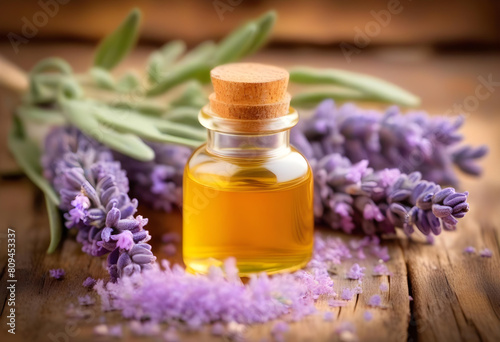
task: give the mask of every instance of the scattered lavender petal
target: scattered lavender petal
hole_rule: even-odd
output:
[[[170,244],[164,245],[162,249],[164,253],[168,256],[172,256],[176,254],[177,250],[176,246],[172,243],[168,243]]]
[[[218,322],[217,322],[213,324],[211,330],[211,334],[215,336],[223,336],[225,332],[225,327],[222,323]]]
[[[364,267],[359,266],[359,264],[355,263],[350,269],[347,273],[346,276],[348,279],[358,280],[363,278],[364,276],[364,272],[366,268]]]
[[[476,253],[476,249],[472,246],[469,246],[465,248],[463,252],[463,253],[468,254],[474,254]]]
[[[226,336],[231,336],[230,328],[238,330],[244,324],[261,323],[282,318],[286,315],[292,320],[297,320],[308,315],[316,313],[315,302],[320,296],[326,296],[329,306],[338,307],[347,305],[346,300],[334,300],[336,295],[333,289],[333,282],[328,272],[329,266],[352,259],[352,248],[367,248],[380,242],[371,238],[362,243],[347,243],[338,238],[323,237],[318,232],[315,237],[314,254],[307,268],[293,273],[273,275],[259,274],[251,276],[248,282],[244,283],[240,280],[234,259],[225,260],[223,269],[213,267],[206,276],[189,274],[179,265],[170,265],[168,261],[162,260],[160,265],[156,262],[149,271],[120,278],[115,282],[98,281],[93,288],[100,297],[103,310],[120,310],[124,317],[135,321],[135,330],[139,331],[143,328],[136,323],[146,318],[154,322],[162,322],[183,321],[190,331],[201,329],[204,324],[215,322],[227,325]],[[361,287],[359,282],[352,292],[361,293]],[[283,338],[282,332],[276,337]],[[362,271],[360,267],[357,272]]]
[[[167,244],[168,243],[178,243],[181,241],[181,237],[179,233],[175,232],[169,232],[162,235],[162,242]]]
[[[344,288],[341,293],[341,299],[344,300],[348,301],[351,300],[354,294],[349,288]]]
[[[328,301],[328,305],[331,307],[343,307],[347,305],[347,301],[337,300],[332,299]]]
[[[381,305],[381,299],[380,295],[376,295],[378,294],[371,296],[368,302],[368,305],[371,306],[376,307],[380,307]]]
[[[88,295],[80,296],[78,297],[78,301],[80,306],[90,306],[95,304],[95,299],[91,297],[91,296],[87,294]]]
[[[379,287],[379,289],[383,292],[385,292],[389,291],[389,285],[386,283],[381,283]]]
[[[135,321],[130,322],[129,326],[132,333],[138,336],[155,336],[160,334],[161,333],[161,329],[160,325],[154,322],[143,322],[137,321],[133,320]]]
[[[63,269],[52,269],[48,271],[51,277],[57,280],[62,280],[65,276],[66,273],[65,272]]]
[[[88,288],[94,288],[92,287],[96,284],[96,280],[95,279],[91,277],[88,277],[83,281],[82,286]]]
[[[332,321],[334,320],[334,316],[333,312],[329,311],[328,311],[324,313],[323,318],[324,321]]]
[[[175,328],[170,327],[162,334],[163,340],[166,342],[179,342],[180,340],[180,338]]]
[[[373,275],[376,276],[388,276],[391,274],[389,270],[386,265],[387,264],[381,263],[374,266],[373,271]]]
[[[362,283],[360,280],[357,285],[354,287],[353,292],[355,294],[359,294],[363,293],[362,286],[361,288]]]
[[[408,296],[409,300],[409,301],[413,301],[414,300],[412,296]]]
[[[487,248],[482,249],[479,253],[479,254],[482,258],[483,257],[489,258],[493,256],[493,252],[489,249]]]
[[[271,332],[272,334],[283,333],[287,332],[290,329],[288,324],[287,323],[283,321],[279,321],[274,324],[271,330]]]
[[[363,315],[365,321],[367,321],[367,322],[372,320],[373,318],[373,314],[369,311],[365,311]]]

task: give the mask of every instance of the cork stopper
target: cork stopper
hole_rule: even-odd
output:
[[[286,115],[289,110],[290,96],[287,92],[287,88],[289,76],[288,72],[284,69],[273,66],[254,63],[235,63],[215,67],[211,72],[211,77],[214,89],[214,93],[209,96],[211,110],[220,117],[235,119],[245,119],[245,120],[274,118]]]

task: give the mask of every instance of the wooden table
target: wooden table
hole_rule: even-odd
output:
[[[492,151],[483,163],[485,172],[481,179],[462,177],[462,190],[470,190],[471,212],[459,224],[457,232],[443,234],[437,238],[434,246],[399,238],[383,242],[389,248],[391,259],[388,264],[394,274],[390,277],[367,277],[364,282],[364,293],[344,307],[335,309],[336,322],[324,322],[321,316],[312,316],[291,325],[291,330],[286,336],[287,341],[325,341],[339,339],[332,332],[340,320],[349,320],[355,324],[360,341],[500,341],[500,179],[499,174],[500,118],[495,111],[500,108],[500,87],[495,87],[488,99],[478,101],[478,107],[468,115],[463,132],[468,143],[476,144],[487,143]],[[12,92],[1,91],[0,139],[0,254],[1,302],[0,341],[68,341],[105,340],[93,335],[92,328],[103,320],[109,323],[121,321],[118,313],[102,313],[97,305],[89,310],[90,317],[83,320],[70,320],[65,313],[70,303],[77,305],[77,297],[89,292],[80,285],[86,277],[106,278],[102,260],[83,254],[72,236],[68,236],[57,252],[51,255],[45,254],[49,239],[47,218],[42,195],[25,177],[16,175],[16,166],[6,151],[5,138],[10,119],[10,111],[15,102]],[[305,64],[319,66],[331,66],[371,73],[394,81],[420,95],[426,111],[439,114],[474,95],[481,75],[500,81],[499,54],[467,55],[434,55],[428,50],[363,52],[349,65],[337,51],[288,51],[272,50],[255,56],[252,60],[285,65]],[[31,42],[16,56],[9,45],[0,45],[0,53],[25,68],[31,67],[39,58],[56,55],[69,59],[78,71],[84,69],[91,59],[91,48],[84,45],[42,45]],[[7,334],[6,321],[7,307],[6,236],[8,226],[16,231],[16,336]],[[181,231],[180,212],[165,214],[140,206],[140,213],[151,220],[148,226],[154,238],[167,231]],[[387,309],[374,310],[374,319],[368,323],[362,320],[368,298],[378,291],[381,281],[390,282],[390,291],[382,295],[389,304]],[[270,338],[271,324],[250,326],[246,335],[250,341]],[[478,248],[488,247],[494,254],[491,259],[465,255],[461,252],[469,244]],[[125,65],[141,66],[150,49],[138,49]],[[183,335],[183,339],[190,341],[215,340],[207,331]],[[64,268],[68,274],[62,282],[49,278],[48,269]],[[335,276],[335,289],[340,289],[350,281]],[[153,247],[157,256],[164,257],[157,242],[153,238]],[[319,299],[317,307],[324,310],[328,304]],[[374,260],[364,260],[364,264],[373,266]],[[170,260],[181,261],[179,253]],[[139,340],[127,333],[127,339]],[[413,296],[414,302],[408,302],[408,295]],[[343,237],[335,231],[327,233]]]

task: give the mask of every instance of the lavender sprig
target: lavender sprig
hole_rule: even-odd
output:
[[[451,187],[442,189],[438,184],[422,180],[420,172],[414,172],[408,175],[402,173],[397,169],[385,169],[377,172],[368,167],[368,160],[363,160],[353,165],[346,157],[334,153],[326,156],[317,161],[311,162],[315,176],[315,217],[335,229],[341,229],[350,234],[357,229],[369,235],[380,234],[392,234],[396,232],[395,228],[402,228],[407,235],[412,235],[415,227],[425,235],[437,235],[441,233],[442,228],[446,230],[454,230],[459,218],[463,217],[469,209],[467,201],[468,192],[458,193]]]
[[[406,173],[418,171],[422,174],[422,178],[440,184],[456,185],[458,182],[453,167],[458,166],[463,172],[478,176],[482,170],[474,163],[488,152],[485,145],[475,148],[468,146],[457,146],[462,140],[462,136],[457,132],[464,120],[460,117],[453,121],[445,117],[429,117],[425,112],[411,111],[404,115],[394,106],[387,109],[385,113],[372,110],[364,110],[350,103],[339,107],[331,100],[325,100],[318,106],[313,116],[302,121],[300,125],[292,130],[291,142],[309,159],[319,159],[331,153],[339,153],[355,163],[365,159],[369,161],[369,165],[376,170],[388,168],[397,168]]]
[[[59,127],[52,130],[46,138],[44,154],[42,160],[44,175],[52,184],[61,197],[60,209],[65,212],[66,227],[78,229],[77,241],[81,243],[83,251],[92,256],[100,256],[108,254],[108,270],[112,279],[138,272],[152,267],[152,262],[156,259],[151,252],[151,246],[146,243],[150,238],[149,232],[143,228],[149,222],[140,215],[134,216],[138,203],[136,199],[131,199],[128,195],[129,187],[127,177],[119,162],[114,160],[110,150],[87,137],[78,130],[70,127]]]
[[[182,185],[183,171],[192,150],[184,146],[148,142],[147,144],[152,148],[155,154],[155,160],[147,162],[142,162],[122,154],[114,152],[115,158],[120,161],[127,173],[130,181],[131,189],[131,194],[137,198],[142,202],[150,205],[155,209],[160,209],[169,212],[175,207],[180,207],[182,204]]]

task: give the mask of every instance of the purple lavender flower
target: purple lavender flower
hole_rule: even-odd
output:
[[[389,285],[386,283],[381,283],[379,287],[380,291],[385,292],[389,291]]]
[[[373,314],[369,311],[365,311],[363,315],[365,321],[367,321],[367,322],[372,320],[373,318]]]
[[[468,192],[456,193],[453,188],[442,188],[437,184],[422,180],[420,173],[414,172],[408,175],[402,173],[397,169],[387,169],[376,171],[368,167],[366,161],[361,161],[353,165],[347,158],[335,153],[326,156],[317,161],[312,159],[311,163],[315,176],[315,215],[318,221],[322,221],[335,229],[341,229],[348,233],[359,230],[369,235],[380,234],[395,234],[395,228],[402,228],[408,236],[413,233],[415,227],[425,235],[432,234],[436,235],[440,234],[442,229],[449,230],[455,229],[458,219],[463,217],[469,209],[467,201]],[[379,250],[381,260],[386,257],[383,250]]]
[[[117,160],[121,162],[129,177],[132,195],[136,197],[143,202],[151,205],[156,209],[160,209],[169,212],[176,206],[181,206],[182,202],[182,178],[185,165],[192,152],[191,149],[184,146],[148,142],[148,145],[155,151],[155,160],[148,162],[142,162],[116,152],[114,154]]]
[[[56,191],[60,193],[61,199],[60,209],[65,210],[66,227],[78,229],[77,239],[82,245],[82,251],[94,256],[108,255],[108,269],[113,280],[124,274],[128,275],[152,267],[152,263],[155,259],[147,242],[150,238],[148,231],[143,228],[148,222],[139,215],[134,217],[137,206],[137,200],[128,198],[129,189],[126,175],[119,162],[115,161],[110,150],[84,135],[73,127],[59,127],[52,130],[47,137],[42,163],[46,178],[51,181]]]
[[[64,278],[66,273],[65,272],[63,269],[52,269],[48,271],[51,277],[57,280],[60,280]]]
[[[438,183],[454,185],[458,183],[453,166],[458,166],[463,172],[474,175],[478,175],[482,172],[475,162],[487,154],[487,148],[483,146],[475,148],[466,145],[456,146],[464,139],[457,132],[464,120],[460,117],[454,121],[444,117],[430,117],[425,112],[415,111],[402,114],[397,107],[389,107],[384,114],[373,110],[364,110],[350,103],[337,107],[332,100],[326,100],[318,106],[314,115],[304,120],[292,130],[291,141],[309,160],[320,159],[335,152],[347,158],[354,164],[366,159],[372,169],[379,170],[390,168],[396,168],[406,173],[419,171],[424,179]]]

